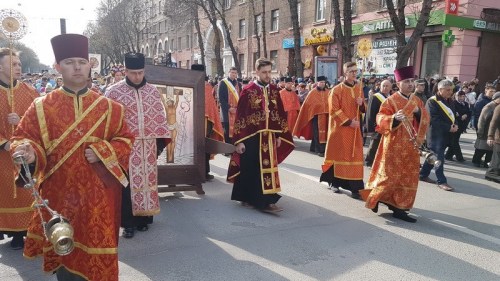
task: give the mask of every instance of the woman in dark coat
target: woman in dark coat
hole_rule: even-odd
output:
[[[463,91],[458,91],[455,95],[451,106],[452,106],[455,113],[455,121],[458,126],[458,130],[454,133],[450,133],[450,143],[447,151],[445,155],[445,159],[453,161],[453,156],[455,156],[457,161],[464,162],[465,160],[463,156],[459,142],[461,135],[466,129],[471,117],[471,111],[469,103],[466,100],[466,93]]]

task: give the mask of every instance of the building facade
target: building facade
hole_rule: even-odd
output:
[[[496,0],[435,0],[429,22],[409,62],[416,67],[416,73],[420,76],[458,77],[460,81],[468,81],[476,76],[482,81],[494,80],[500,73],[500,56],[496,55],[496,46],[500,46],[500,2]],[[222,21],[218,20],[217,25],[222,37],[221,54],[225,71],[235,64],[228,42],[229,35],[235,47],[241,67],[242,77],[253,77],[254,62],[258,56],[257,35],[260,35],[261,57],[263,53],[262,39],[266,38],[267,55],[273,62],[273,76],[287,75],[293,69],[294,49],[293,31],[288,0],[265,1],[265,11],[260,0],[222,0],[221,6],[228,28],[228,33],[223,27]],[[392,74],[396,63],[396,48],[395,32],[386,9],[386,0],[352,0],[352,38],[353,58],[363,70],[364,75],[379,75]],[[141,45],[141,50],[151,59],[161,62],[161,58],[170,52],[173,61],[177,62],[178,67],[189,68],[191,63],[199,63],[201,58],[196,31],[192,22],[182,24],[169,22],[158,7],[164,6],[164,1],[148,1],[146,5],[152,5],[152,13],[147,21],[151,26]],[[335,27],[330,0],[301,0],[298,5],[301,40],[301,56],[304,67],[304,76],[314,75],[316,70],[315,57],[330,57],[338,61],[338,71],[342,62],[333,33]],[[209,21],[200,8],[199,12],[201,32],[206,52],[207,74],[216,75],[216,66],[214,45],[215,33]],[[408,0],[405,12],[406,36],[411,37],[422,2],[418,0]],[[361,49],[370,52],[362,56],[357,50]],[[457,9],[450,11],[450,3],[455,3]],[[263,22],[266,29],[263,33]],[[363,49],[360,45],[366,45]]]

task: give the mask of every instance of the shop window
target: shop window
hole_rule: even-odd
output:
[[[270,51],[270,59],[272,63],[272,70],[275,71],[277,70],[278,64],[278,52],[277,50],[274,50]]]
[[[434,39],[425,40],[424,43],[423,48],[421,69],[420,73],[422,77],[430,76],[431,77],[440,75],[441,59],[442,45],[442,41],[438,38],[432,38]]]
[[[276,9],[271,11],[271,31],[278,31],[279,27],[279,9]]]
[[[325,20],[326,1],[327,0],[316,0],[316,4],[315,19],[317,21],[321,21]]]

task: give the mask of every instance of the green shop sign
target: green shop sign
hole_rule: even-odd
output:
[[[469,29],[485,31],[496,32],[500,33],[500,23],[489,22],[479,19],[470,18],[451,15],[446,15],[444,25],[451,27],[456,27],[465,29]]]
[[[352,25],[352,36],[356,36],[364,34],[368,34],[384,32],[390,31],[394,29],[392,22],[389,18],[384,18],[386,19],[381,20],[358,23]],[[444,23],[444,12],[441,10],[435,10],[430,13],[430,17],[428,25],[440,25]],[[417,23],[417,16],[414,14],[410,14],[405,17],[405,25],[410,28],[414,28]]]

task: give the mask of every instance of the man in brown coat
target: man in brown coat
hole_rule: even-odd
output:
[[[493,153],[491,162],[485,176],[486,179],[500,183],[500,106],[496,106],[494,110],[492,118],[489,126],[487,140],[487,144],[491,147],[493,147]],[[493,97],[493,102],[500,105],[500,92],[497,92]]]

